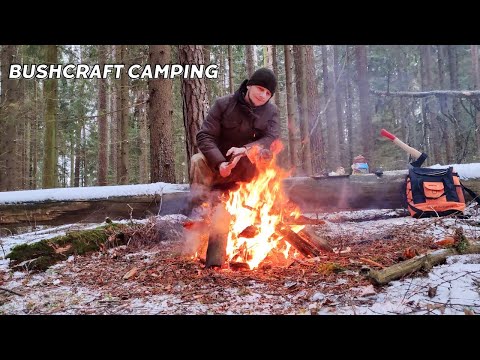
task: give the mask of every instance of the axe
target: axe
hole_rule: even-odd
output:
[[[414,160],[414,161],[409,164],[413,167],[421,167],[421,166],[424,162],[428,156],[427,154],[419,151],[411,147],[400,140],[397,137],[386,130],[385,129],[381,129],[381,133],[380,131],[381,136],[385,137],[391,140],[392,142],[405,151],[410,155],[411,155]]]

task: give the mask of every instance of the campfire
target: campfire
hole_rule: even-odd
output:
[[[275,159],[283,148],[283,144],[279,141],[275,141],[269,150],[256,147],[250,149],[248,155],[251,161],[255,162],[259,171],[257,177],[248,183],[241,183],[238,189],[222,194],[221,203],[216,205],[212,211],[209,229],[208,249],[206,255],[206,267],[228,265],[233,268],[254,269],[259,267],[265,262],[275,265],[280,265],[301,256],[306,257],[318,256],[321,250],[326,251],[331,251],[327,243],[317,237],[308,223],[314,223],[301,215],[300,209],[286,198],[281,188],[282,180],[289,176],[289,172],[276,165]]]

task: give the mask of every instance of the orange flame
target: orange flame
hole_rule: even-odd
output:
[[[241,183],[238,189],[229,193],[225,205],[228,212],[232,215],[229,230],[227,246],[227,260],[247,263],[251,269],[257,268],[262,261],[275,249],[282,253],[287,259],[291,246],[282,240],[282,236],[276,232],[276,228],[282,221],[282,209],[287,200],[281,189],[282,180],[289,176],[290,173],[275,165],[275,157],[283,148],[281,141],[275,141],[270,148],[273,156],[269,161],[261,161],[260,149],[255,147],[249,150],[248,157],[255,162],[259,171],[259,175],[249,183]],[[244,230],[255,226],[255,231],[250,231],[247,237]],[[292,211],[297,218],[300,214],[300,210]],[[303,226],[294,230],[299,231]]]

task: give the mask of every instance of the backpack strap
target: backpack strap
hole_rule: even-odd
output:
[[[460,183],[462,187],[472,198],[474,200],[479,204],[480,204],[479,194],[478,196],[475,192],[463,185],[464,184],[460,182]]]

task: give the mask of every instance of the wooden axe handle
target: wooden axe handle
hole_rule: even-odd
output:
[[[417,159],[421,156],[421,152],[409,146],[400,140],[395,136],[383,128],[381,131],[381,135],[391,140],[395,144],[404,150],[409,154],[415,159]]]

